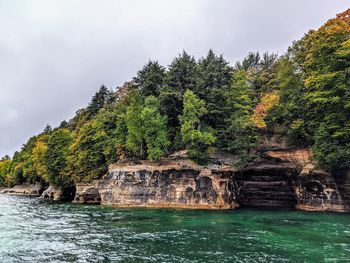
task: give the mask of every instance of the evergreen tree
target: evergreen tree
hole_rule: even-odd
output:
[[[254,157],[252,154],[252,150],[256,145],[259,140],[259,135],[253,123],[251,118],[254,105],[251,90],[251,85],[247,79],[247,73],[243,70],[235,71],[228,97],[229,117],[227,120],[227,128],[221,137],[221,147],[239,156],[240,158],[238,166],[244,166]]]
[[[193,56],[188,55],[184,50],[183,53],[173,60],[170,66],[166,75],[165,86],[161,91],[160,97],[162,112],[166,114],[168,118],[170,128],[171,138],[174,139],[179,126],[178,117],[182,110],[182,106],[183,95],[186,89],[195,90],[198,80],[198,69],[196,61]]]
[[[206,102],[206,107],[208,110],[207,114],[203,117],[206,124],[216,129],[224,129],[225,121],[224,123],[227,108],[226,101],[227,94],[230,84],[232,74],[232,70],[228,62],[224,60],[223,56],[216,56],[212,50],[209,51],[206,57],[201,59],[198,64],[199,70],[199,75],[198,84],[195,89],[195,93],[202,99]]]
[[[162,66],[156,61],[149,61],[143,68],[142,70],[138,71],[137,75],[138,76],[134,78],[134,82],[136,86],[140,91],[142,95],[146,97],[152,95],[158,97],[160,93],[160,90],[163,85],[165,76],[165,68]]]
[[[106,105],[112,101],[113,101],[113,93],[109,90],[103,85],[102,85],[99,90],[100,91],[96,92],[88,106],[86,110],[88,118],[92,118],[94,116]]]

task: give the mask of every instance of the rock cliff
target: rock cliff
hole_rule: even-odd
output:
[[[350,172],[345,170],[330,174],[316,168],[312,161],[311,151],[307,149],[297,150],[275,148],[277,149],[263,151],[259,161],[241,170],[234,169],[228,155],[224,158],[216,157],[215,162],[207,166],[201,166],[183,157],[178,156],[157,162],[145,161],[120,163],[111,166],[108,173],[101,179],[91,183],[77,184],[77,192],[74,201],[78,203],[90,203],[116,206],[121,207],[170,207],[198,209],[233,209],[239,207],[273,207],[294,208],[307,211],[330,211],[343,212],[350,211]]]
[[[260,153],[260,160],[240,170],[234,168],[235,157],[228,154],[217,154],[213,156],[211,164],[206,166],[201,166],[190,160],[182,153],[160,161],[126,161],[110,166],[107,174],[102,178],[89,183],[79,183],[74,186],[58,189],[51,186],[45,190],[41,184],[31,185],[21,185],[1,190],[2,193],[39,196],[60,201],[73,201],[79,203],[111,205],[121,207],[156,207],[206,209],[233,209],[239,207],[256,207],[289,208],[307,211],[323,211],[350,212],[350,170],[339,170],[331,174],[318,169],[313,162],[310,149],[291,149],[279,147],[276,143],[273,148],[265,146]]]
[[[55,201],[60,201],[69,202],[73,200],[76,194],[76,187],[74,186],[70,186],[63,188],[59,188],[51,186],[50,186],[42,192],[41,197],[42,198],[47,198],[52,199]]]
[[[196,164],[189,160],[172,160],[168,159],[161,162],[149,162],[145,161],[138,163],[126,163],[111,166],[109,172],[101,180],[88,184],[78,184],[75,202],[92,203],[99,203],[107,205],[115,205],[121,207],[161,207],[213,209],[232,209],[238,207],[236,200],[234,185],[232,182],[233,171],[224,169],[218,170],[206,169]]]

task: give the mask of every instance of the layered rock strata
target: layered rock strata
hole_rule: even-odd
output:
[[[234,185],[232,182],[233,171],[217,170],[205,169],[188,160],[177,161],[165,160],[161,163],[144,162],[137,164],[133,163],[121,164],[112,166],[107,174],[101,180],[90,185],[78,185],[75,202],[81,202],[85,203],[96,202],[100,199],[101,204],[123,207],[159,207],[205,209],[232,209],[238,207],[236,200]]]
[[[316,169],[313,163],[310,150],[270,149],[262,154],[261,160],[241,170],[235,170],[231,164],[218,161],[206,167],[201,166],[183,157],[177,157],[156,162],[145,161],[120,163],[111,166],[108,173],[101,179],[89,184],[77,184],[77,193],[75,197],[75,203],[90,203],[116,206],[121,207],[166,207],[210,209],[231,209],[239,207],[259,207],[292,208],[308,211],[330,211],[343,212],[350,211],[350,172],[345,170],[331,174]]]

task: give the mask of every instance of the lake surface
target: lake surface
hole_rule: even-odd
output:
[[[246,209],[227,211],[208,211],[157,209],[120,209],[105,207],[55,203],[35,198],[0,195],[0,262],[350,262],[350,214],[312,213],[278,210],[273,211]]]

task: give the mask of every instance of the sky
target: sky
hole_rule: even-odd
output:
[[[27,0],[0,0],[0,156],[7,154],[11,155],[33,135],[41,132],[47,124],[56,126],[63,120],[72,118],[76,110],[87,105],[90,99],[102,84],[113,89],[130,80],[148,60],[157,60],[164,66],[169,65],[174,57],[184,50],[198,58],[205,56],[210,48],[217,54],[221,54],[233,65],[251,51],[284,53],[293,40],[298,40],[310,29],[317,29],[327,20],[350,7],[350,1],[346,0],[180,0]]]

